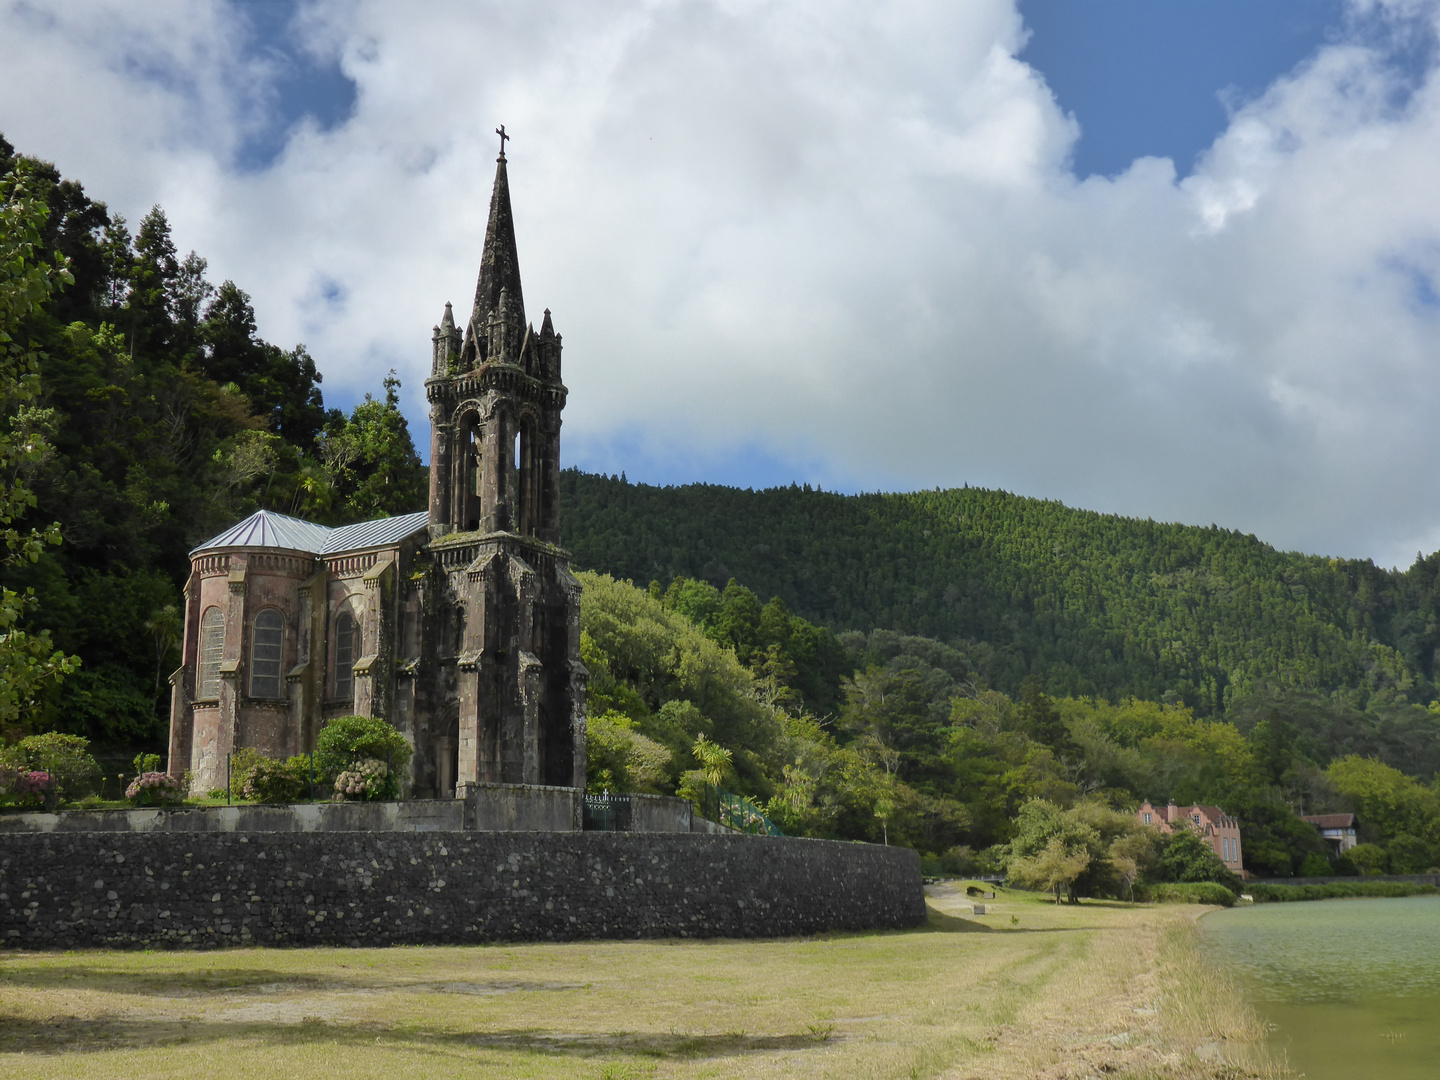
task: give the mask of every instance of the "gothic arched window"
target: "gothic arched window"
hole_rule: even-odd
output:
[[[223,659],[225,628],[224,614],[219,608],[213,606],[205,610],[201,620],[199,665],[196,690],[197,698],[203,700],[218,699],[220,692],[220,667]]]
[[[250,693],[253,698],[280,699],[282,683],[281,675],[283,632],[283,617],[278,610],[271,608],[261,611],[254,619],[250,660]]]
[[[349,699],[353,697],[353,671],[358,633],[357,621],[347,612],[343,612],[336,618],[335,629],[335,665],[334,688],[336,699]]]

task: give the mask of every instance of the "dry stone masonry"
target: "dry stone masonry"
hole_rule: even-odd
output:
[[[840,930],[914,927],[926,920],[917,855],[906,849],[820,840],[674,834],[420,832],[199,834],[154,832],[9,834],[0,845],[0,938],[11,948],[142,947],[210,948],[247,945],[371,946],[597,938],[770,937]]]

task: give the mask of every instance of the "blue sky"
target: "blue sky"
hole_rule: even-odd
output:
[[[1276,79],[1306,59],[1343,26],[1346,6],[1338,0],[1021,0],[1020,9],[1033,36],[1019,56],[1042,72],[1062,107],[1077,116],[1082,128],[1073,163],[1078,174],[1116,175],[1142,156],[1170,157],[1183,176],[1228,124],[1227,104],[1238,105],[1261,94]]]
[[[848,491],[980,484],[1127,515],[1238,527],[1284,547],[1403,563],[1440,545],[1440,332],[1440,207],[1431,193],[1440,147],[1440,91],[1435,50],[1440,0],[830,0],[436,0],[420,6],[365,0],[228,3],[0,0],[0,129],[21,149],[50,159],[132,221],[161,203],[178,239],[252,294],[262,334],[284,347],[303,341],[322,367],[327,403],[349,407],[395,367],[405,382],[404,406],[423,450],[429,329],[447,299],[462,307],[473,290],[499,123],[507,124],[521,263],[532,319],[549,306],[566,341],[566,462],[651,482],[804,483]]]

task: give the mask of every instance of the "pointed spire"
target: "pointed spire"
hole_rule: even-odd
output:
[[[554,336],[553,324],[550,310],[545,308],[540,335],[547,338]]]
[[[452,331],[455,326],[452,304],[446,301],[444,314],[439,328],[445,331]]]
[[[506,161],[503,155],[497,159],[497,166],[472,317],[475,325],[483,328],[498,309],[502,289],[507,292],[510,303],[518,309],[522,326],[524,311],[513,219],[508,188]]]

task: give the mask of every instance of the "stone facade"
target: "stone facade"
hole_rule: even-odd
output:
[[[178,776],[188,771],[198,793],[224,785],[227,755],[246,747],[280,757],[311,751],[326,719],[349,714],[384,717],[404,732],[416,749],[405,790],[418,797],[462,797],[475,785],[499,783],[584,788],[586,671],[579,659],[579,587],[559,542],[559,434],[567,390],[561,380],[561,342],[547,309],[539,332],[525,318],[504,154],[497,168],[475,300],[463,334],[456,326],[450,304],[432,335],[432,373],[426,384],[432,422],[429,511],[333,529],[262,511],[192,551],[181,667],[172,675],[169,771]]]
[[[770,937],[831,931],[915,927],[927,918],[918,858],[911,849],[806,839],[668,834],[465,832],[211,833],[7,835],[0,853],[0,942],[12,947],[49,949],[91,947],[215,947],[245,945],[371,945],[648,937]]]

